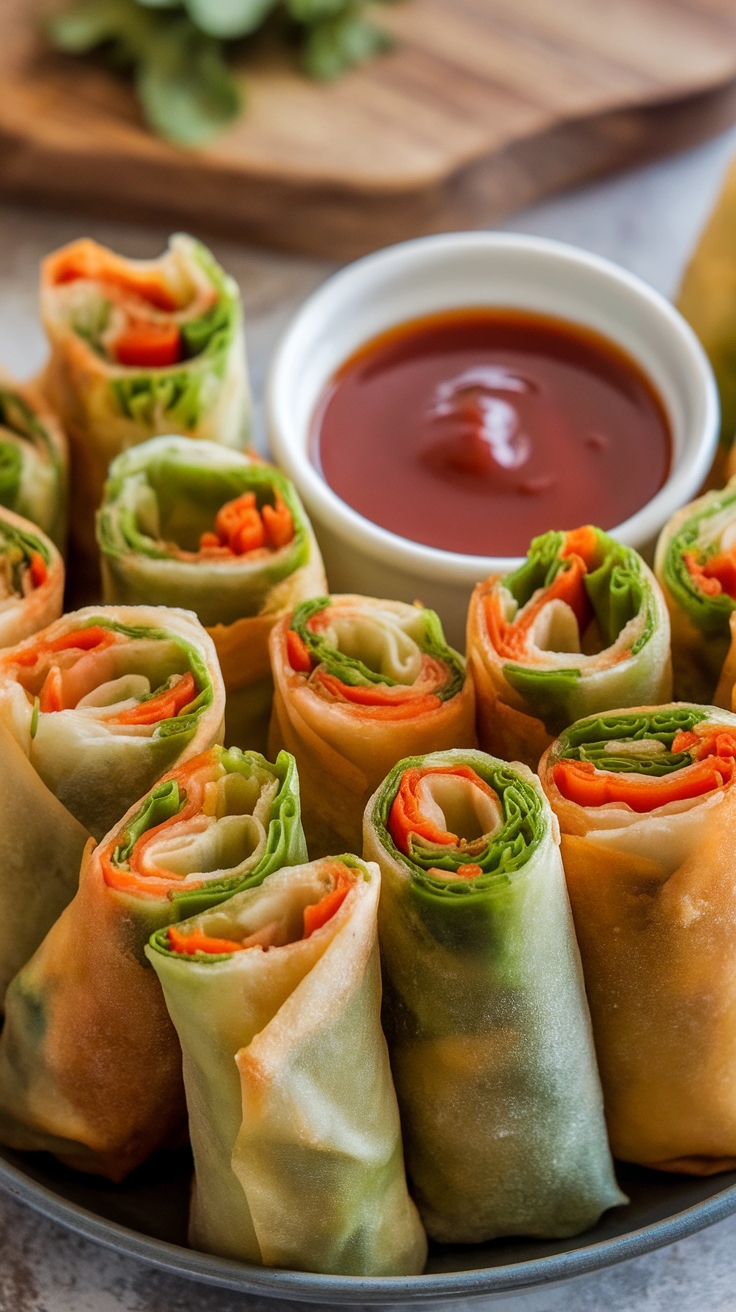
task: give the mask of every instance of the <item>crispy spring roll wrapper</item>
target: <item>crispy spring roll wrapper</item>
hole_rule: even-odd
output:
[[[0,1140],[18,1149],[49,1149],[68,1165],[119,1180],[157,1148],[173,1145],[186,1137],[186,1117],[179,1045],[157,979],[143,956],[150,933],[230,897],[234,891],[258,885],[269,872],[306,858],[306,849],[300,822],[298,779],[293,761],[284,753],[273,766],[259,755],[216,746],[171,772],[84,858],[77,894],[8,989],[5,1024],[0,1039]]]
[[[639,555],[590,525],[570,532],[549,532],[533,540],[524,565],[507,576],[492,576],[475,588],[468,613],[467,641],[468,663],[475,683],[480,747],[505,759],[519,759],[535,770],[541,755],[557,733],[582,715],[623,705],[667,701],[672,695],[669,616],[659,585]]]
[[[736,163],[731,163],[720,196],[686,270],[677,301],[678,308],[698,336],[709,358],[717,380],[721,405],[721,440],[714,462],[710,486],[719,487],[736,469],[733,460],[733,445],[736,423]]]
[[[732,646],[730,621],[736,609],[736,477],[725,488],[707,492],[675,513],[661,532],[655,558],[655,572],[662,587],[670,615],[675,696],[707,705],[712,702],[730,710],[733,676],[720,686],[723,668]]]
[[[165,771],[221,740],[225,694],[213,644],[192,613],[149,607],[99,607],[68,614],[34,636],[0,652],[0,1005],[8,980],[26,962],[76,891],[82,851],[90,834],[98,840]]]
[[[0,506],[0,648],[13,646],[59,618],[63,609],[64,567],[59,551],[53,543],[34,523]]]
[[[559,850],[557,825],[536,778],[523,764],[503,762],[477,751],[452,750],[399,762],[369,801],[365,815],[364,857],[379,862],[382,874],[379,927],[384,985],[384,1020],[401,1115],[408,1177],[429,1236],[442,1242],[477,1243],[506,1234],[556,1238],[574,1235],[593,1225],[605,1209],[627,1201],[615,1185],[587,1005]]]
[[[187,235],[172,236],[167,251],[156,260],[128,260],[85,238],[48,255],[41,272],[41,313],[52,351],[43,378],[44,390],[67,430],[71,453],[71,539],[81,560],[96,563],[94,515],[101,501],[109,464],[118,453],[159,433],[180,433],[191,438],[206,438],[237,449],[245,444],[251,416],[240,300],[236,283],[224,273],[207,248]]]
[[[227,743],[265,751],[273,693],[268,638],[276,619],[305,599],[324,594],[327,586],[322,561],[309,521],[292,483],[271,466],[214,443],[162,435],[121,454],[111,465],[104,501],[97,518],[97,535],[102,557],[103,597],[108,603],[184,606],[195,611],[215,642],[227,691],[226,736]]]
[[[622,711],[580,721],[558,738],[540,764],[540,777],[562,829],[562,853],[589,998],[612,1147],[617,1157],[657,1169],[706,1175],[736,1166],[736,983],[734,935],[736,916],[736,859],[733,837],[736,827],[736,717],[725,710],[684,703]]]
[[[346,594],[319,598],[303,604],[273,627],[270,643],[275,692],[269,739],[270,755],[283,747],[295,756],[300,771],[308,847],[312,858],[339,850],[361,850],[363,813],[368,797],[399,757],[437,747],[476,746],[474,693],[463,657],[446,645],[440,619],[433,611],[402,603]]]
[[[68,454],[66,438],[59,421],[38,392],[30,385],[17,383],[4,369],[0,368],[0,505],[29,520],[40,528],[62,552],[65,548],[67,523],[66,508],[68,465]]]
[[[190,1227],[191,1246],[240,1260],[332,1274],[369,1276],[406,1275],[421,1272],[426,1254],[426,1237],[407,1191],[398,1111],[380,1017],[381,989],[376,920],[381,877],[377,867],[343,855],[272,873],[262,884],[170,930],[156,932],[146,952],[159,977],[182,1047],[195,1170]]]

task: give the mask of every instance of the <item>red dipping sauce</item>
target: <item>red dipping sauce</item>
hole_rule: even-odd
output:
[[[533,535],[588,522],[609,530],[643,507],[664,483],[670,470],[672,443],[667,415],[653,386],[632,358],[603,336],[562,320],[514,310],[472,308],[443,313],[407,322],[371,340],[345,362],[329,384],[314,416],[310,456],[332,490],[365,518],[407,539],[449,551],[477,555],[524,555]]]

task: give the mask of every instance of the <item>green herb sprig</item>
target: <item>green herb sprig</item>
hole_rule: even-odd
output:
[[[391,46],[391,36],[366,19],[367,0],[79,0],[52,18],[46,27],[52,44],[68,54],[81,55],[102,47],[116,65],[131,72],[146,123],[154,132],[182,146],[195,147],[203,145],[232,122],[243,108],[243,93],[227,62],[225,44],[252,36],[271,19],[287,40],[297,43],[302,70],[317,80],[330,80]]]

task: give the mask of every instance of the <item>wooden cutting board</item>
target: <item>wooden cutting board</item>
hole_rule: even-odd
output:
[[[481,226],[562,186],[701,139],[736,119],[736,5],[733,0],[402,0],[376,9],[376,18],[397,37],[396,49],[331,85],[312,84],[285,60],[263,56],[247,65],[248,110],[239,122],[205,151],[183,151],[153,138],[143,127],[130,85],[95,60],[74,60],[47,50],[33,23],[39,0],[0,0],[0,190],[8,195],[131,218],[148,218],[334,257],[348,257],[412,235],[463,227]]]

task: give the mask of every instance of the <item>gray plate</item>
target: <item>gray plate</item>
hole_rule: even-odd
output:
[[[473,1246],[432,1245],[425,1274],[417,1277],[368,1279],[321,1276],[300,1272],[254,1267],[200,1253],[185,1247],[191,1158],[187,1150],[157,1154],[120,1186],[70,1171],[45,1154],[17,1154],[0,1147],[0,1185],[28,1205],[78,1233],[125,1254],[176,1274],[238,1291],[318,1303],[382,1303],[494,1294],[561,1280],[618,1262],[684,1237],[736,1212],[736,1170],[706,1179],[658,1173],[620,1164],[617,1178],[632,1202],[607,1213],[595,1228],[571,1241],[555,1242],[508,1240]]]

